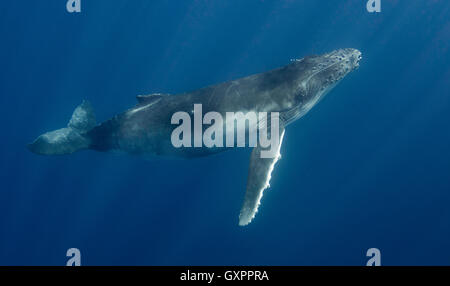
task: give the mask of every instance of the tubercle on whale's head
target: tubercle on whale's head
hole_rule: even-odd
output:
[[[333,75],[335,80],[339,80],[341,79],[350,72],[358,68],[359,67],[359,63],[362,58],[362,53],[356,49],[348,48],[346,49],[342,49],[331,52],[322,56],[321,57],[323,61],[326,65],[321,71],[325,73],[327,72]]]
[[[325,54],[318,56],[311,56],[304,59],[304,64],[308,65],[308,73],[304,75],[299,84],[299,90],[309,98],[313,98],[316,94],[321,93],[321,95],[331,89],[341,80],[352,71],[359,67],[359,63],[362,58],[361,52],[356,49],[348,48],[346,49],[341,49]]]

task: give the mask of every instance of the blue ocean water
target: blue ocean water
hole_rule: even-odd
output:
[[[382,1],[382,13],[367,13],[365,1],[212,1],[82,0],[82,13],[67,13],[65,0],[57,1],[3,1],[0,10],[0,90],[2,133],[0,153],[0,265],[65,265],[67,248],[80,248],[84,265],[365,265],[367,248],[380,248],[382,265],[450,265],[450,128],[450,3],[446,1]],[[247,227],[238,227],[238,214],[244,195],[250,149],[240,149],[205,158],[190,160],[152,160],[87,151],[59,157],[38,156],[28,151],[25,146],[40,134],[65,126],[74,108],[84,99],[92,101],[99,122],[135,104],[135,95],[156,92],[178,93],[286,65],[292,59],[348,47],[360,49],[363,54],[361,65],[303,118],[288,127],[281,151],[282,156],[273,173],[270,189],[265,192],[260,209],[254,221]]]

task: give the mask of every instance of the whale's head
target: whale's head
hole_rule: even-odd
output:
[[[304,104],[314,105],[322,96],[328,92],[347,75],[352,71],[359,67],[359,63],[362,57],[360,50],[348,48],[349,49],[342,49],[318,56],[312,56],[304,58],[300,64],[306,69],[302,71],[302,75],[298,82],[298,92],[301,96]]]
[[[356,49],[352,49],[342,49],[331,52],[318,57],[315,59],[316,65],[314,69],[316,74],[312,79],[318,82],[323,86],[327,86],[335,84],[341,80],[349,73],[359,67],[359,63],[362,57],[362,55],[360,51]]]

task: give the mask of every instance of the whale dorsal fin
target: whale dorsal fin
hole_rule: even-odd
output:
[[[165,96],[169,95],[170,94],[154,93],[153,94],[145,95],[140,95],[136,96],[136,98],[139,104],[143,104],[143,103],[147,104],[155,101],[160,99]]]

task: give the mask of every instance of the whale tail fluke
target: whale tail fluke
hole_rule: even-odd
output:
[[[87,101],[83,101],[74,111],[67,127],[42,134],[32,143],[28,145],[29,150],[36,154],[49,155],[58,155],[69,154],[81,150],[89,148],[90,142],[89,138],[85,134],[96,125],[95,115],[91,104]]]

